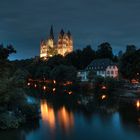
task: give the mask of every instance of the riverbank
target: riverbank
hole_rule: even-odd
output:
[[[28,88],[25,90],[28,98],[26,100],[22,105],[18,106],[18,108],[13,107],[15,108],[13,110],[1,111],[0,116],[0,129],[4,130],[9,129],[18,128],[29,121],[32,121],[40,116],[40,109],[38,105],[38,100],[43,99],[41,98],[46,99],[57,108],[61,107],[62,106],[67,106],[70,110],[73,109],[83,110],[88,113],[91,113],[95,111],[98,112],[98,111],[103,112],[112,113],[118,110],[120,105],[128,104],[128,103],[135,106],[136,105],[136,101],[139,99],[140,95],[137,91],[124,89],[116,89],[112,91],[109,91],[105,89],[104,88],[97,91],[96,91],[90,83],[90,88],[86,89],[86,86],[82,87],[76,91],[72,91],[70,88],[67,92],[66,88],[62,88],[58,93],[58,90],[52,92],[54,90],[49,90],[50,92],[36,89]],[[34,98],[29,98],[29,96],[31,96]],[[70,92],[71,90],[71,94],[67,94]],[[81,91],[82,89],[82,92],[78,92]],[[63,93],[62,90],[62,89],[63,89]]]
[[[29,121],[31,121],[37,118],[39,118],[40,114],[39,104],[38,103],[33,101],[32,99],[32,102],[30,97],[27,97],[26,101],[15,108],[15,107],[10,109],[10,107],[8,110],[3,108],[1,109],[0,114],[0,129],[5,130],[10,129],[14,129],[18,128],[24,124],[25,124]]]

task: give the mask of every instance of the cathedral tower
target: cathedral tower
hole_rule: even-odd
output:
[[[41,41],[40,48],[40,58],[47,59],[50,57],[55,56],[53,55],[59,54],[63,56],[64,56],[73,51],[73,40],[70,32],[69,30],[66,34],[63,30],[63,28],[60,32],[58,36],[57,44],[56,42],[55,44],[54,37],[53,26],[51,26],[49,37],[47,40],[45,40]]]
[[[58,37],[58,41],[57,46],[58,54],[62,54],[60,55],[64,56],[73,51],[73,43],[72,39],[71,34],[70,32],[66,33],[62,30],[64,29],[62,29]]]

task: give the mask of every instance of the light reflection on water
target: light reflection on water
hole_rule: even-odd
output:
[[[57,123],[60,127],[61,128],[66,132],[70,131],[73,128],[74,124],[74,118],[73,113],[67,110],[65,106],[63,106],[59,109],[56,112],[53,107],[54,106],[50,106],[52,105],[48,104],[46,100],[42,100],[40,105],[41,107],[41,115],[43,124],[45,124],[49,126],[51,130],[51,131],[55,131],[55,129],[57,125]]]
[[[41,102],[41,114],[42,120],[43,122],[48,124],[51,129],[54,129],[55,127],[55,118],[56,120],[53,108],[47,104],[48,103],[44,100],[42,101]]]
[[[63,106],[58,112],[58,120],[61,127],[61,128],[67,132],[71,130],[74,126],[74,117],[72,112],[67,111],[67,109]]]
[[[58,107],[51,104],[46,100],[41,100],[40,105],[41,112],[41,116],[40,120],[36,122],[34,120],[31,124],[29,123],[26,127],[15,130],[12,130],[4,132],[0,132],[0,140],[54,140],[63,140],[61,139],[70,140],[86,140],[84,139],[93,140],[113,140],[125,140],[123,139],[132,140],[139,140],[140,138],[140,126],[139,128],[140,120],[140,116],[137,112],[133,112],[132,110],[127,111],[126,109],[118,111],[113,111],[110,113],[97,112],[92,113],[89,115],[82,110],[69,110],[66,106],[62,106]]]

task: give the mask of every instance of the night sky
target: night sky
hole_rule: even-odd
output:
[[[106,41],[111,44],[115,53],[116,53],[120,50],[125,50],[126,44],[135,44],[138,48],[140,45],[139,39],[140,37],[140,0],[68,0],[7,0],[0,0],[0,42],[6,45],[12,43],[15,47],[17,51],[17,55],[12,55],[11,59],[21,59],[30,58],[39,55],[39,47],[41,39],[46,39],[49,33],[50,26],[53,25],[55,33],[56,38],[62,27],[65,31],[70,30],[73,36],[74,42],[74,49],[82,48],[89,44],[95,49],[96,49],[99,44]]]

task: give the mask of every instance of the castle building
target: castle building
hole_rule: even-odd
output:
[[[66,34],[63,30],[63,28],[61,31],[58,36],[58,40],[55,42],[53,30],[53,27],[51,26],[49,38],[46,40],[41,41],[40,48],[40,58],[43,58],[45,60],[55,55],[59,54],[63,56],[65,56],[69,53],[73,51],[73,40],[70,32],[69,30]]]

